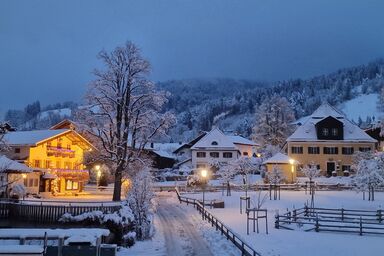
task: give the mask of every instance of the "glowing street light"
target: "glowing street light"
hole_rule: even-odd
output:
[[[25,179],[27,178],[27,175],[26,174],[22,174],[22,178]]]
[[[101,175],[100,165],[96,165],[95,168],[96,172],[97,170],[96,176],[97,174],[97,184],[98,186],[100,181]]]
[[[295,160],[293,159],[289,159],[289,163],[291,164],[291,180],[293,184],[294,172],[294,166]]]
[[[206,169],[202,169],[200,174],[201,174],[202,179],[201,184],[202,182],[203,194],[203,212],[202,217],[204,220],[204,216],[205,212],[204,214],[205,204],[205,185],[206,187],[208,173]]]

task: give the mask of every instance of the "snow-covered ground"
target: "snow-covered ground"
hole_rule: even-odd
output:
[[[247,241],[252,246],[263,255],[292,255],[297,256],[310,254],[311,256],[330,255],[346,256],[357,255],[382,255],[382,248],[383,236],[379,236],[367,235],[361,236],[354,234],[304,232],[300,230],[292,231],[274,228],[274,216],[277,210],[282,213],[289,209],[302,207],[309,197],[304,191],[281,191],[281,201],[269,200],[268,197],[262,208],[268,209],[268,215],[269,235],[265,233],[263,221],[261,222],[259,234],[255,233],[246,234],[246,214],[241,215],[239,211],[239,197],[244,193],[238,192],[233,192],[231,197],[222,196],[220,192],[210,193],[206,193],[206,199],[221,199],[225,201],[225,209],[211,209],[212,213],[230,227]],[[317,191],[315,201],[316,207],[322,207],[358,209],[365,209],[376,210],[384,206],[384,193],[376,193],[376,201],[372,202],[362,200],[362,194],[358,194],[353,191]],[[185,194],[186,196],[201,199],[202,194]],[[251,192],[251,198],[255,203],[257,200],[257,192]]]
[[[345,102],[341,105],[339,107],[346,115],[350,120],[358,121],[359,117],[364,121],[366,120],[367,116],[371,117],[373,116],[377,119],[384,116],[384,113],[379,111],[377,107],[378,97],[378,93],[374,93],[370,94],[363,94],[355,98]]]

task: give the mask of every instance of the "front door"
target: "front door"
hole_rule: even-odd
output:
[[[332,176],[332,172],[335,171],[335,162],[327,162],[327,174],[328,176]]]

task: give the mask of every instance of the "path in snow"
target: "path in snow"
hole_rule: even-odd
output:
[[[195,255],[208,256],[213,256],[206,242],[190,221],[190,216],[178,206],[178,202],[173,201],[171,195],[159,194],[158,197],[158,208],[157,214],[164,234],[166,247],[167,251],[167,255],[171,256],[175,255],[176,256],[184,255],[189,256]]]

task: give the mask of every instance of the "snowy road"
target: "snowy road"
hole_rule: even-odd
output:
[[[162,194],[158,196],[159,202],[157,214],[164,234],[167,253],[170,256],[174,255],[176,256],[183,255],[190,256],[194,255],[209,256],[213,256],[204,238],[199,233],[191,222],[190,219],[190,212],[185,212],[174,199],[173,201],[170,195],[166,195]]]

